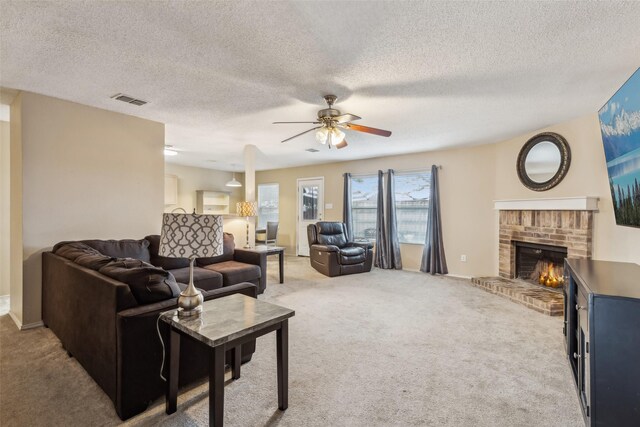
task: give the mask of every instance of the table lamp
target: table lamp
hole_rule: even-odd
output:
[[[257,216],[257,203],[254,201],[244,201],[237,203],[237,212],[238,216],[242,216],[246,217],[246,245],[243,247],[246,249],[251,247],[249,243],[249,217],[253,217]]]
[[[187,287],[178,298],[178,316],[183,317],[193,316],[202,312],[203,295],[193,284],[193,275],[194,261],[199,257],[210,257],[223,255],[223,223],[222,216],[216,215],[208,215],[172,213],[164,213],[158,255],[168,257],[190,258],[189,282]]]

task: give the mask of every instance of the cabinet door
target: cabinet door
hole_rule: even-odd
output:
[[[578,326],[577,349],[578,369],[578,385],[582,407],[584,413],[587,420],[591,419],[590,396],[590,366],[589,343],[589,334],[588,307],[586,297],[580,292],[578,292],[577,304]]]

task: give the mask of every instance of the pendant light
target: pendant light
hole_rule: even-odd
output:
[[[242,184],[238,181],[235,178],[235,172],[234,170],[232,180],[228,181],[225,185],[228,187],[242,187]]]

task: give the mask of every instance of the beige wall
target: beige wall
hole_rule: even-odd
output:
[[[165,163],[165,173],[178,176],[178,204],[174,205],[165,205],[165,212],[170,212],[178,207],[183,208],[188,212],[192,212],[196,205],[196,190],[225,191],[230,191],[230,202],[229,209],[230,215],[224,217],[224,231],[234,234],[234,238],[237,245],[243,246],[246,238],[245,219],[235,217],[236,209],[236,203],[242,201],[245,193],[244,182],[244,174],[240,173],[234,174],[237,180],[243,183],[243,187],[234,188],[225,186],[226,183],[231,180],[233,176],[232,172],[215,170]]]
[[[617,226],[615,222],[598,117],[595,113],[574,120],[549,127],[496,144],[496,176],[495,199],[511,199],[586,196],[596,196],[600,198],[598,211],[594,216],[593,259],[640,263],[640,229],[636,228]],[[565,137],[570,146],[572,157],[571,165],[566,177],[557,187],[545,192],[536,192],[528,189],[521,184],[516,173],[515,162],[519,151],[525,142],[535,134],[544,131],[556,132]]]
[[[23,211],[22,198],[22,186],[23,182],[22,171],[22,117],[21,113],[22,105],[22,94],[18,94],[13,101],[10,108],[10,166],[9,177],[10,183],[9,206],[10,224],[9,247],[10,303],[10,314],[19,326],[22,324],[23,310],[23,226],[22,215]]]
[[[496,217],[493,208],[495,145],[486,145],[469,148],[438,151],[371,159],[257,172],[256,183],[280,183],[280,225],[278,243],[287,247],[287,253],[295,255],[296,241],[296,178],[324,176],[325,182],[325,202],[333,205],[332,209],[325,209],[325,220],[342,220],[343,173],[348,172],[355,174],[370,173],[375,174],[378,169],[394,169],[398,171],[420,169],[429,169],[432,164],[442,165],[440,172],[440,189],[442,201],[443,231],[448,266],[451,274],[466,276],[490,274],[497,270],[497,247],[493,244],[497,239],[494,225]],[[419,269],[423,245],[401,244],[404,269]],[[462,254],[467,255],[467,262],[459,261]]]
[[[22,149],[22,202],[23,256],[24,262],[23,275],[22,316],[17,316],[24,326],[36,324],[41,320],[41,253],[60,241],[93,238],[140,238],[159,231],[163,209],[164,165],[163,151],[164,141],[164,124],[31,93],[21,93],[21,106],[12,105],[11,118],[13,142],[14,124],[20,128]],[[14,295],[12,291],[11,302],[14,311]],[[16,115],[21,124],[13,123]]]
[[[342,220],[342,176],[343,172],[360,173],[375,173],[377,169],[393,168],[399,171],[427,167],[432,164],[441,164],[444,168],[440,171],[444,243],[450,274],[465,276],[497,274],[498,222],[493,200],[587,196],[600,197],[599,210],[594,216],[593,259],[640,263],[640,229],[636,228],[617,226],[614,218],[598,118],[596,113],[493,144],[459,149],[429,152],[408,155],[258,172],[257,183],[276,182],[280,184],[280,224],[279,243],[287,246],[288,253],[295,253],[296,241],[296,178],[325,176],[325,203],[333,204],[333,209],[324,211],[326,220]],[[557,132],[566,138],[572,150],[572,164],[566,177],[557,187],[545,192],[536,192],[523,187],[517,176],[515,163],[521,147],[531,136],[544,131]],[[418,269],[423,245],[403,245],[401,247],[404,267],[410,269]],[[468,256],[466,264],[460,261],[462,253]]]
[[[10,126],[9,122],[4,121],[0,121],[0,296],[8,295],[10,292],[10,243],[9,239],[10,233],[10,203],[9,199],[10,195]]]
[[[225,184],[232,179],[232,172],[223,171],[186,166],[169,163],[165,163],[165,173],[178,176],[178,204],[174,205],[165,205],[165,211],[168,212],[178,207],[184,208],[188,212],[192,212],[196,205],[196,190],[223,191],[230,193],[230,213],[235,213],[236,203],[242,201],[244,197],[244,187],[226,187]],[[244,185],[244,177],[242,173],[236,173],[234,177]]]

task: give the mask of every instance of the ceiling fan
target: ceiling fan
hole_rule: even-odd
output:
[[[346,147],[348,144],[345,138],[345,134],[341,129],[358,131],[386,137],[390,136],[392,132],[384,130],[351,123],[362,118],[348,113],[343,114],[332,106],[338,98],[334,95],[326,95],[324,98],[329,108],[319,110],[317,116],[317,121],[301,122],[273,122],[273,124],[294,124],[307,123],[320,125],[295,135],[282,141],[283,143],[315,130],[317,130],[315,135],[316,139],[319,143],[328,145],[328,147],[334,146],[339,149]]]

